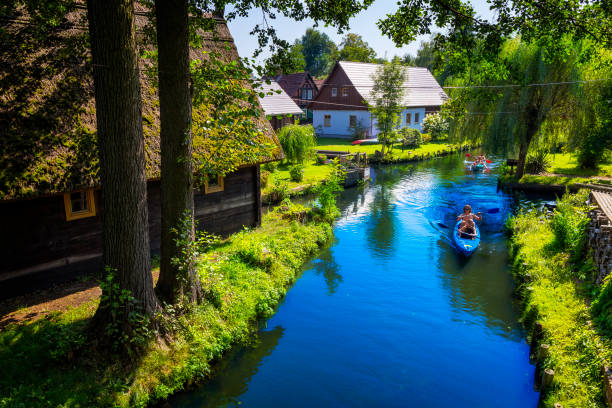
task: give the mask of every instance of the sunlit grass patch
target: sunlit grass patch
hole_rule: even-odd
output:
[[[586,228],[579,220],[585,217],[586,206],[582,204],[586,197],[583,193],[572,198],[565,197],[561,205],[566,205],[555,216],[559,220],[553,220],[535,210],[522,212],[510,220],[509,225],[512,232],[511,247],[514,262],[513,271],[519,284],[518,291],[523,297],[523,322],[529,329],[536,320],[542,323],[545,335],[542,342],[550,345],[549,355],[542,367],[555,370],[553,385],[545,391],[544,406],[551,407],[558,402],[564,407],[605,407],[600,368],[609,357],[609,346],[604,346],[609,339],[600,337],[590,322],[596,317],[588,305],[597,291],[591,283],[593,277],[586,254],[571,262],[572,255],[579,243],[580,235],[572,235],[572,228]],[[565,235],[576,242],[563,243],[558,235]],[[554,226],[555,222],[568,224]],[[560,212],[564,212],[565,218],[560,217]],[[575,220],[567,220],[571,215]]]
[[[89,351],[85,343],[86,331],[98,303],[97,299],[65,312],[53,314],[47,318],[30,323],[9,325],[0,332],[0,407],[58,407],[131,406],[142,407],[164,398],[188,385],[208,378],[214,371],[214,362],[236,343],[245,342],[252,338],[258,320],[270,316],[300,272],[301,266],[318,248],[330,239],[332,232],[331,225],[311,222],[304,224],[285,218],[276,211],[265,215],[262,227],[235,234],[219,246],[208,251],[198,266],[206,299],[187,313],[171,316],[165,324],[173,328],[170,339],[151,342],[142,356],[123,363],[109,356],[101,356]]]

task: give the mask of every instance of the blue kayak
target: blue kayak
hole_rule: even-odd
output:
[[[484,164],[476,164],[471,166],[472,171],[477,171],[484,170],[485,168]]]
[[[471,236],[460,236],[458,230],[461,220],[457,222],[453,231],[453,241],[457,249],[461,254],[465,256],[469,256],[476,250],[479,245],[480,241],[480,232],[477,225],[475,225],[476,235],[473,240]]]

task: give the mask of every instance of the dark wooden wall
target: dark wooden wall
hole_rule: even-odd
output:
[[[66,222],[63,195],[0,203],[0,298],[4,298],[84,275],[101,271],[102,233],[100,191],[95,191],[97,216]],[[224,191],[208,194],[198,190],[195,195],[195,212],[199,228],[209,232],[226,236],[247,226],[257,226],[261,220],[261,206],[258,165],[243,168],[226,176],[224,183]],[[160,245],[161,217],[160,181],[150,181],[148,185],[149,225],[152,253],[158,252]]]
[[[329,77],[321,88],[315,101],[309,104],[309,109],[316,110],[368,110],[367,106],[363,102],[363,97],[359,94],[346,74],[339,64],[336,64]],[[342,86],[348,87],[348,96],[342,96]],[[337,88],[337,94],[334,98],[331,93],[333,88]],[[318,102],[328,102],[326,103],[316,103]],[[352,105],[348,107],[342,105]]]
[[[276,116],[271,117],[270,122],[274,130],[277,131],[281,129],[283,127],[290,124],[294,124],[295,122],[295,116],[293,115],[289,117],[283,116],[282,118],[274,117]]]

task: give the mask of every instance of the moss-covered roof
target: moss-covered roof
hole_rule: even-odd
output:
[[[24,10],[17,9],[9,18],[0,19],[0,201],[60,193],[99,185],[96,142],[96,122],[91,59],[89,51],[86,12],[83,8],[76,8],[66,14],[61,24],[54,27],[42,27],[33,23]],[[140,63],[143,107],[143,125],[145,140],[148,178],[158,178],[160,174],[159,107],[155,75],[147,74],[151,61],[143,58]],[[215,51],[228,61],[237,60],[239,56],[231,35],[224,20],[217,20],[216,31],[203,34],[202,49],[192,50],[192,58],[200,58],[209,51]],[[270,124],[263,116],[256,121],[270,147],[268,158],[255,160],[259,162],[282,159],[282,151]],[[140,32],[142,50],[149,48],[144,31],[149,19],[140,11],[135,19]],[[194,108],[194,123],[207,115]]]

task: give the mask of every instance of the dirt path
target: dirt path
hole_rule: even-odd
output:
[[[29,294],[0,301],[0,330],[12,323],[25,323],[32,322],[45,317],[54,312],[64,312],[101,297],[101,289],[94,279],[74,281],[33,292]],[[157,268],[153,273],[154,282],[157,282],[159,271]]]

